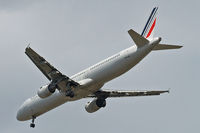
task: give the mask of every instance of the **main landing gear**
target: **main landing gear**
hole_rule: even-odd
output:
[[[74,96],[74,92],[72,90],[72,86],[74,86],[70,83],[67,83],[66,88],[67,86],[67,90],[65,95],[70,97],[71,98],[75,97]]]
[[[65,95],[70,97],[71,98],[75,97],[74,96],[74,92],[71,90],[67,90]]]
[[[34,120],[37,118],[33,116],[32,117],[32,121],[30,125],[31,128],[34,128],[35,127]]]

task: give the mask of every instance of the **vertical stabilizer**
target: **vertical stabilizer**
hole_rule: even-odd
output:
[[[152,40],[153,38],[154,28],[155,30],[156,18],[157,20],[156,16],[158,8],[159,7],[155,7],[155,9],[154,7],[150,15],[144,28],[141,34],[143,37],[149,40]]]
[[[128,32],[131,37],[137,46],[137,47],[141,47],[149,43],[149,41],[145,38],[133,30],[131,28]]]

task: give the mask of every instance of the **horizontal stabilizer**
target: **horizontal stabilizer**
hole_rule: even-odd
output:
[[[137,46],[140,47],[144,46],[144,45],[149,43],[149,41],[145,38],[133,30],[131,28],[128,32],[131,37]]]
[[[153,49],[153,51],[158,50],[167,50],[174,49],[178,49],[184,46],[177,45],[173,45],[163,44],[160,44],[156,45]]]

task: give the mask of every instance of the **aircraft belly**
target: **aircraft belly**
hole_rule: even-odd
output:
[[[43,99],[37,96],[37,95],[32,98],[29,105],[29,108],[31,111],[32,112],[28,114],[30,114],[29,119],[33,116],[37,117],[38,116],[55,108],[65,103],[65,102],[78,100],[83,98],[94,92],[95,92],[100,89],[103,85],[96,84],[91,86],[82,88],[78,88],[74,90],[75,94],[75,96],[74,98],[70,98],[65,96],[65,93],[56,92],[52,95],[48,97]]]
[[[32,115],[36,117],[56,107],[66,102],[62,96],[58,93],[56,93],[48,97],[43,99],[41,98],[36,95],[34,99],[34,96],[30,104],[30,107],[32,111]]]

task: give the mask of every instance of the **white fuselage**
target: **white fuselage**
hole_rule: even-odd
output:
[[[120,52],[94,65],[70,77],[72,79],[77,82],[82,82],[80,81],[88,80],[92,81],[92,84],[83,88],[75,88],[74,91],[75,95],[73,98],[67,97],[66,97],[64,92],[58,91],[58,90],[50,96],[46,98],[40,98],[37,94],[33,97],[28,99],[24,102],[20,108],[17,113],[17,119],[21,121],[32,119],[33,116],[36,117],[68,101],[71,101],[78,100],[87,96],[97,91],[107,82],[121,75],[129,70],[142,60],[147,54],[151,52],[155,45],[159,43],[159,39],[155,39],[155,40],[146,45],[142,46],[144,47],[139,48],[135,45]]]

